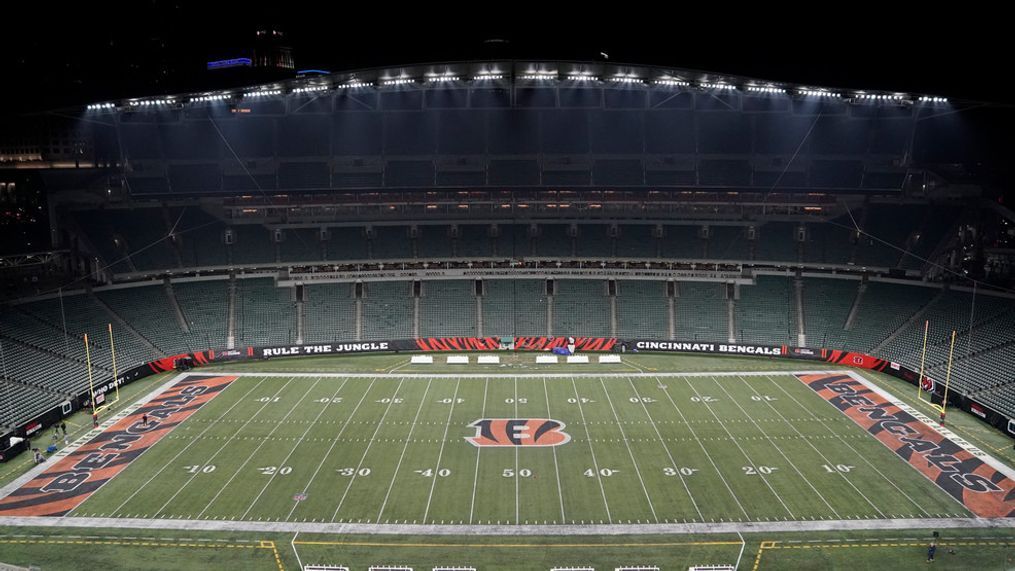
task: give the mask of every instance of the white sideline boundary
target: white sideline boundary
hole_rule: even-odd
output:
[[[788,532],[905,530],[916,529],[1015,529],[1015,518],[954,518],[782,521],[660,524],[520,525],[365,524],[307,522],[155,519],[76,517],[0,517],[0,526],[55,528],[99,528],[204,531],[234,531],[272,533],[322,533],[331,534],[412,535],[553,536],[699,534],[771,533]]]
[[[845,369],[819,370],[786,370],[749,371],[681,372],[578,372],[514,373],[510,372],[496,373],[401,373],[397,374],[379,373],[323,373],[278,371],[264,372],[215,372],[216,376],[260,377],[355,378],[487,378],[619,378],[662,377],[697,377],[730,376],[759,377],[775,375],[830,374],[842,374],[852,372]]]

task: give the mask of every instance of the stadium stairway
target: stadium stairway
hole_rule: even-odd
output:
[[[946,291],[942,289],[929,302],[924,305],[905,322],[898,327],[894,331],[871,350],[871,354],[878,355],[882,354],[884,349],[888,346],[908,329],[919,323],[922,317],[928,313],[945,295]]]
[[[186,319],[184,316],[171,281],[169,278],[164,278],[164,284],[165,292],[181,330],[186,334],[190,334],[191,331]]]
[[[110,317],[142,344],[149,348],[152,352],[161,357],[167,356],[167,352],[156,346],[153,342],[143,335],[122,317],[108,304],[93,292],[89,292],[91,296],[96,303],[108,313]]]

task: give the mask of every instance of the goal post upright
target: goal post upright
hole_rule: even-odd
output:
[[[118,378],[117,363],[115,353],[115,346],[111,324],[112,323],[108,323],[107,326],[109,334],[113,373],[113,380],[116,397],[115,403],[119,400],[119,396],[118,387],[119,387]]]
[[[925,320],[923,343],[921,354],[920,370],[917,382],[918,392],[918,400],[921,400],[922,396],[922,386],[925,370],[925,359],[928,335],[929,331],[929,320]]]
[[[86,358],[86,367],[89,386],[89,393],[93,415],[97,414],[91,367],[90,358],[90,352],[88,342],[88,336],[85,332],[83,341],[85,346]]]

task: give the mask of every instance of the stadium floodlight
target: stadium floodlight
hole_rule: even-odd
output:
[[[735,85],[719,82],[714,83],[708,82],[700,82],[700,87],[708,89],[725,90],[737,90]]]
[[[262,89],[262,90],[244,93],[244,97],[261,97],[275,95],[279,95],[283,92],[279,89],[274,89],[268,90]]]
[[[504,75],[499,73],[493,72],[483,71],[477,73],[473,78],[473,80],[498,80],[503,79]]]
[[[619,83],[632,84],[641,83],[645,82],[640,78],[632,76],[615,76],[610,78],[610,81]]]
[[[599,78],[587,72],[578,73],[570,74],[566,77],[572,81],[598,81]]]
[[[824,90],[815,89],[807,88],[802,88],[798,90],[798,94],[806,96],[823,97],[841,98],[841,94],[835,92]]]
[[[944,97],[930,96],[922,96],[918,98],[920,102],[929,103],[947,103],[948,99]]]
[[[443,75],[430,75],[426,76],[425,81],[430,83],[459,81],[460,78],[457,76],[449,74]]]
[[[543,80],[554,79],[557,77],[557,73],[552,71],[537,70],[522,75],[521,78],[528,80]]]
[[[670,78],[661,78],[663,79],[658,79],[653,82],[657,85],[670,86],[690,86],[690,82],[682,80]]]
[[[293,89],[293,93],[304,93],[325,91],[329,89],[329,86],[325,85],[312,85],[304,87]]]
[[[369,87],[373,86],[373,84],[368,82],[363,82],[359,80],[354,79],[344,84],[334,86],[338,89],[358,88]]]
[[[786,91],[780,88],[769,86],[752,86],[747,86],[747,91],[761,93],[784,94]]]
[[[222,93],[220,94],[204,95],[196,97],[190,99],[189,102],[193,103],[196,102],[203,102],[218,101],[227,99],[231,96],[227,93]]]
[[[382,81],[382,86],[395,86],[411,84],[415,83],[415,79],[410,78],[401,77]]]

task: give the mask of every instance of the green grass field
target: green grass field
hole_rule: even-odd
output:
[[[243,376],[73,512],[81,516],[359,523],[520,524],[654,523],[936,517],[967,516],[967,511],[789,374],[759,376],[721,375],[666,377],[415,377]],[[556,447],[474,447],[465,438],[476,433],[469,425],[482,418],[546,418],[561,421],[572,441]]]
[[[370,565],[473,566],[479,569],[546,569],[573,566],[613,569],[626,565],[654,565],[662,569],[686,569],[692,565],[740,562],[740,569],[923,568],[931,528],[915,530],[675,535],[625,534],[626,525],[697,522],[762,522],[970,517],[969,512],[788,372],[807,368],[792,360],[629,355],[621,366],[541,368],[514,354],[501,367],[410,366],[404,354],[222,364],[196,373],[246,372],[63,519],[68,526],[78,517],[150,519],[152,529],[0,527],[0,562],[62,570],[102,565],[118,568],[292,569],[311,562],[367,569]],[[205,531],[160,528],[159,520],[281,522],[310,522],[505,526],[499,535],[392,535]],[[1011,530],[944,529],[935,568],[1011,569],[1015,534]],[[555,419],[571,439],[556,447],[476,447],[466,439],[478,433],[470,424],[481,419]],[[952,414],[952,430],[1010,463],[1009,440],[965,414]],[[867,372],[865,376],[926,413],[931,411],[902,382]],[[617,525],[611,536],[570,535],[551,526],[594,524]],[[170,379],[162,375],[124,388],[124,405]],[[512,527],[529,524],[551,525],[543,535],[510,536]],[[677,376],[644,376],[668,371],[687,372]],[[437,375],[458,370],[478,376]],[[631,375],[595,376],[593,370]],[[570,376],[531,376],[558,371]],[[19,471],[8,465],[7,481]]]

